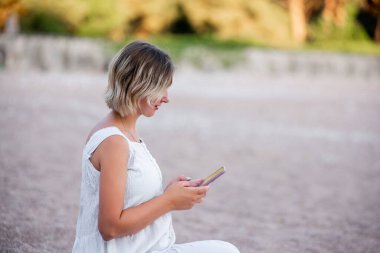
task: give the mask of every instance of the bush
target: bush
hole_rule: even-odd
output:
[[[31,33],[38,32],[36,33],[57,34],[63,35],[70,34],[70,30],[67,24],[62,20],[58,17],[53,14],[40,10],[35,10],[31,12],[26,16],[21,19],[21,30],[27,33]]]

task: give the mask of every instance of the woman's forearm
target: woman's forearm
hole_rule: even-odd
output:
[[[105,214],[109,214],[102,217],[108,217],[108,220],[103,218],[99,224],[99,230],[104,240],[109,240],[117,237],[131,235],[138,232],[149,225],[155,220],[166,213],[175,210],[190,210],[195,204],[200,203],[205,196],[209,186],[205,186],[195,187],[200,183],[199,179],[191,182],[185,181],[179,181],[169,184],[165,191],[165,193],[137,206],[122,210],[120,213],[115,212],[114,215],[110,215],[110,212],[102,212]]]
[[[113,221],[108,223],[106,228],[99,228],[100,231],[104,240],[110,240],[116,237],[131,235],[136,233],[152,223],[155,220],[161,216],[173,210],[170,202],[164,194],[152,199],[135,207],[128,208],[123,210],[122,211],[119,218]]]

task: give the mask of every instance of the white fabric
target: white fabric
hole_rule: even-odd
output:
[[[124,137],[128,143],[129,147],[129,155],[127,180],[124,203],[124,209],[136,206],[149,200],[163,193],[162,184],[162,174],[155,160],[150,153],[143,142],[141,143],[129,141],[127,137],[116,127],[108,127],[95,132],[91,137],[84,149],[82,159],[82,176],[81,185],[80,208],[77,224],[76,237],[72,252],[77,253],[132,253],[165,252],[172,247],[175,241],[175,234],[172,225],[172,219],[170,213],[165,214],[156,220],[150,225],[133,235],[116,238],[109,241],[104,241],[101,236],[98,229],[99,187],[99,171],[95,169],[89,159],[100,143],[107,138],[113,135],[119,135]]]
[[[227,242],[215,240],[209,240],[205,241],[198,241],[189,243],[181,244],[176,244],[172,246],[169,250],[165,251],[165,253],[239,253],[239,250],[233,245]]]

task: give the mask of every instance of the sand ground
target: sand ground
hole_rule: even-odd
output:
[[[221,165],[225,165],[229,172],[214,183],[204,203],[190,211],[174,213],[174,222],[178,242],[206,239],[219,239],[233,242],[244,253],[291,253],[348,253],[380,253],[380,79],[373,77],[285,76],[261,77],[242,71],[221,71],[203,72],[180,67],[170,91],[171,101],[169,105],[162,107],[154,118],[141,120],[139,124],[141,135],[160,165],[166,181],[175,176],[183,174],[195,178],[203,177]],[[0,72],[0,252],[71,252],[79,203],[81,154],[88,131],[108,111],[101,97],[106,83],[106,74],[80,73],[14,73]]]

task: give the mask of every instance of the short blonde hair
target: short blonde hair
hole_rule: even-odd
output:
[[[114,57],[109,65],[108,84],[105,95],[105,100],[108,107],[118,113],[123,117],[132,113],[136,113],[141,100],[146,98],[149,104],[161,97],[166,90],[171,86],[174,68],[170,58],[166,53],[154,46],[146,42],[140,41],[135,41],[122,48]]]

